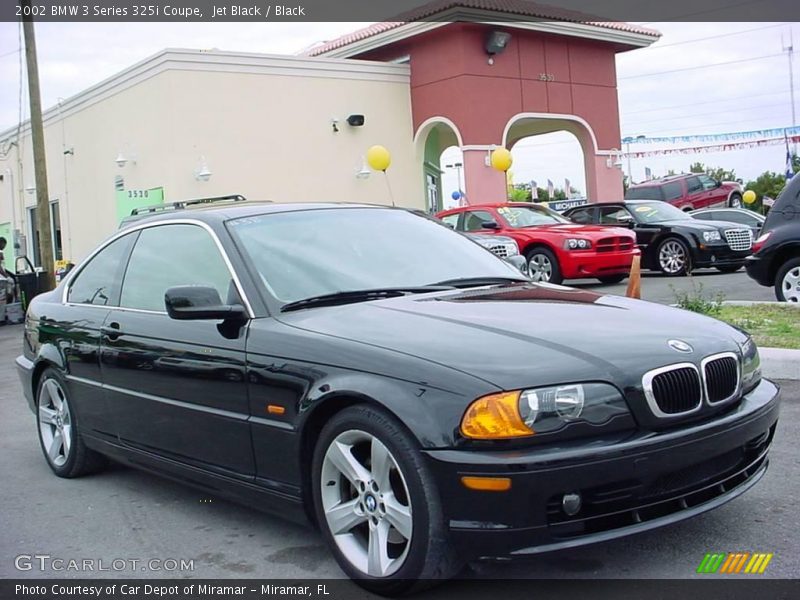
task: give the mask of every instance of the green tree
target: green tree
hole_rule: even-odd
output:
[[[709,167],[700,162],[696,162],[690,166],[689,171],[691,173],[704,173],[719,181],[736,181],[743,184],[743,180],[737,177],[734,170],[728,170],[721,167]]]
[[[760,207],[763,197],[766,196],[775,199],[783,188],[786,182],[785,175],[768,171],[763,173],[754,180],[747,183],[745,189],[754,191],[757,196],[757,207]]]
[[[520,186],[516,186],[509,189],[509,201],[514,202],[527,202],[531,200],[531,196],[530,189],[525,189]]]

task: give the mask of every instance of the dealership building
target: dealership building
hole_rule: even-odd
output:
[[[45,111],[44,120],[53,244],[57,259],[80,260],[135,207],[193,198],[233,194],[277,202],[329,201],[392,204],[431,211],[443,207],[440,154],[455,145],[462,150],[466,198],[472,203],[505,201],[505,175],[488,166],[488,153],[496,146],[511,148],[522,138],[558,131],[574,133],[583,152],[588,198],[593,201],[621,196],[623,175],[618,166],[620,141],[615,54],[652,44],[660,35],[653,30],[617,22],[592,22],[562,11],[520,2],[464,0],[439,6],[459,5],[468,22],[434,21],[429,11],[407,21],[380,23],[315,47],[300,57],[230,52],[166,49]],[[0,233],[37,263],[35,191],[30,126],[26,123],[0,133]],[[393,160],[386,172],[374,172],[366,165],[366,150],[375,143],[387,147]],[[6,249],[7,264],[13,260],[14,249]]]

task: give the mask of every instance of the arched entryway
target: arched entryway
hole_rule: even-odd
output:
[[[462,140],[461,135],[456,125],[445,117],[434,117],[421,124],[416,133],[414,139],[418,164],[421,169],[424,196],[425,200],[425,210],[431,214],[444,209],[444,202],[442,190],[442,171],[441,156],[445,149],[454,146],[462,147]]]

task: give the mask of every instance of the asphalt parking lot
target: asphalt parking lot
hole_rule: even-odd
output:
[[[193,560],[193,571],[140,571],[141,567],[93,574],[98,577],[284,578],[339,578],[343,576],[319,535],[310,530],[133,469],[117,466],[95,476],[71,480],[56,479],[47,467],[38,444],[34,420],[23,399],[12,359],[20,352],[21,326],[0,327],[0,512],[0,578],[78,578],[87,574],[39,569],[20,571],[15,566],[15,556],[45,554],[62,559]],[[764,577],[793,579],[800,571],[800,514],[796,509],[796,499],[800,493],[800,458],[794,441],[800,437],[800,382],[783,382],[782,415],[771,456],[771,467],[761,482],[744,496],[712,512],[686,522],[630,538],[542,556],[530,561],[507,564],[482,564],[465,569],[463,578],[692,578],[704,553],[736,551],[771,552],[775,554]],[[740,291],[746,274],[702,276],[702,281],[731,292],[730,299],[746,299]],[[662,281],[648,277],[642,288],[651,299],[662,293]],[[770,289],[747,286],[764,292],[769,300]],[[686,279],[668,281],[686,286]]]

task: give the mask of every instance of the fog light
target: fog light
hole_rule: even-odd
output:
[[[579,493],[566,493],[562,499],[562,508],[565,514],[569,516],[574,516],[580,511],[582,504],[582,500]]]

